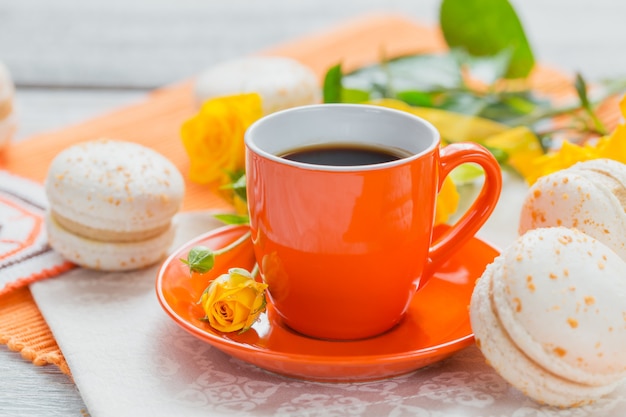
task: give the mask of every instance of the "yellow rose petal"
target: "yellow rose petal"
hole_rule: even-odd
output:
[[[518,126],[493,135],[484,140],[484,145],[488,147],[500,149],[508,154],[507,163],[525,177],[532,175],[533,165],[533,161],[544,154],[538,138],[531,130],[524,126]]]
[[[565,141],[559,150],[541,156],[532,161],[531,168],[527,171],[526,180],[531,186],[538,178],[549,174],[569,167],[578,162],[599,158],[597,148],[590,146],[581,146]]]
[[[250,93],[207,100],[196,115],[184,122],[181,128],[182,141],[190,160],[189,180],[199,183],[216,183],[222,185],[229,181],[228,172],[235,172],[244,169],[244,133],[251,124],[262,116],[261,97],[255,93]]]
[[[227,274],[223,274],[211,282],[201,297],[200,303],[211,326],[216,330],[224,332],[245,331],[255,322],[266,307],[265,292],[267,284],[256,282],[248,271],[238,268],[231,268]]]
[[[614,132],[610,135],[601,139],[597,144],[598,154],[600,158],[609,158],[626,164],[626,125],[622,124],[617,126]],[[623,99],[622,103],[624,103]]]
[[[442,187],[437,197],[436,203],[435,224],[441,224],[447,222],[450,216],[456,212],[459,204],[460,196],[453,181],[450,177],[445,177]]]
[[[368,103],[372,104],[404,111],[411,113],[428,121],[439,131],[443,139],[448,142],[473,141],[480,143],[488,137],[507,130],[508,126],[487,119],[434,108],[418,107],[411,106],[401,101],[392,99],[382,99]]]

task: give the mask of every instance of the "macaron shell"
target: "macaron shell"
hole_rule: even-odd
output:
[[[623,193],[626,193],[626,165],[618,161],[605,158],[601,158],[580,162],[575,164],[568,169],[579,171],[594,171],[605,175],[618,182],[621,186]]]
[[[544,227],[561,226],[575,228],[601,241],[626,260],[626,214],[621,203],[614,193],[606,186],[590,179],[576,170],[562,170],[539,179],[529,190],[521,210],[519,233],[523,234],[529,230]]]
[[[0,150],[2,150],[9,142],[12,138],[16,129],[17,124],[16,119],[15,112],[13,108],[14,94],[15,88],[9,72],[5,65],[0,61]]]
[[[626,272],[626,263],[612,251],[600,242],[576,230],[560,227],[531,230],[522,236],[504,253],[500,279],[494,280],[492,289],[495,310],[508,335],[520,349],[542,367],[560,376],[582,384],[595,385],[607,385],[626,377]]]
[[[10,114],[0,121],[0,151],[10,142],[14,135],[17,127],[16,117],[13,111]]]
[[[48,212],[45,221],[48,238],[50,246],[71,262],[86,268],[107,271],[122,271],[142,268],[157,263],[165,257],[174,239],[174,224],[170,226],[164,233],[149,239],[140,241],[119,243],[98,241],[81,237],[66,230],[59,225]]]
[[[15,87],[10,73],[7,67],[0,61],[0,101],[8,100],[12,100],[15,92]]]
[[[485,357],[489,365],[493,367],[502,378],[526,395],[540,403],[563,408],[588,404],[614,391],[620,383],[615,383],[603,386],[592,386],[578,383],[561,378],[543,368],[534,362],[517,347],[504,330],[492,305],[491,288],[494,274],[499,276],[502,265],[502,259],[496,259],[486,270],[475,286],[470,305],[470,318],[477,345]]]
[[[200,104],[210,98],[236,94],[256,92],[261,96],[264,114],[268,114],[279,110],[302,105],[320,103],[321,97],[319,82],[312,70],[295,60],[283,57],[247,57],[219,64],[200,74],[196,81],[195,90],[196,101]]]
[[[131,232],[155,229],[166,226],[180,207],[184,191],[184,184],[182,176],[175,166],[162,155],[148,148],[134,143],[110,140],[98,140],[75,145],[62,151],[51,163],[45,185],[46,192],[50,205],[55,213],[74,222],[96,229],[118,232]]]

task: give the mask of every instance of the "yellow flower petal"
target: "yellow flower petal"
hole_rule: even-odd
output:
[[[196,115],[184,122],[181,128],[182,141],[190,160],[189,180],[199,183],[216,183],[220,185],[227,183],[229,179],[228,172],[235,172],[244,169],[244,133],[251,124],[262,116],[261,97],[255,93],[221,97],[207,100]]]
[[[439,224],[447,222],[450,216],[456,212],[459,204],[460,196],[453,181],[452,181],[451,177],[445,177],[442,187],[436,201],[435,224]]]
[[[213,280],[201,297],[200,303],[211,326],[221,332],[245,331],[255,322],[266,307],[265,292],[267,285],[256,281],[248,271],[238,268],[231,268],[227,274],[223,274]]]
[[[411,113],[428,121],[439,131],[443,139],[448,142],[474,141],[480,143],[487,137],[506,131],[508,126],[487,119],[434,108],[418,107],[411,106],[401,101],[392,99],[382,99],[368,103],[372,104],[404,111]]]
[[[578,162],[602,158],[612,159],[626,164],[626,127],[621,125],[610,135],[599,139],[596,144],[587,144],[581,146],[565,141],[559,150],[542,156],[533,160],[531,172],[526,177],[528,184],[533,184],[538,178],[560,170],[568,168]]]
[[[612,134],[599,140],[598,145],[597,143],[598,154],[600,158],[609,158],[626,164],[626,125],[620,124]]]
[[[619,105],[621,113],[624,118],[626,118],[626,95],[621,98]]]
[[[488,147],[500,149],[508,154],[507,163],[519,172],[522,176],[527,177],[532,175],[533,161],[544,154],[538,138],[531,130],[524,126],[518,126],[493,135],[484,140],[484,145]]]

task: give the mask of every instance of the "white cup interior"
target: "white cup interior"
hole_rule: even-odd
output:
[[[329,144],[358,144],[375,147],[400,149],[411,156],[395,161],[369,166],[371,169],[392,164],[402,163],[409,159],[417,158],[439,144],[439,133],[430,123],[414,115],[401,111],[378,106],[355,104],[321,104],[292,108],[268,115],[254,123],[247,131],[245,137],[246,146],[259,155],[293,165],[308,165],[278,157],[300,148]],[[335,166],[326,168],[336,170],[350,170],[354,167]]]

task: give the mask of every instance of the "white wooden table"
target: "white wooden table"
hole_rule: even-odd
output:
[[[376,11],[397,12],[425,23],[437,22],[439,0],[301,0],[297,1],[267,0],[96,0],[88,2],[76,0],[0,0],[0,60],[7,65],[17,86],[16,104],[19,120],[19,129],[15,139],[21,140],[36,133],[66,126],[140,99],[150,90],[189,77],[218,62],[251,53],[287,40],[337,25],[350,18]],[[567,71],[581,71],[589,80],[626,75],[626,3],[616,0],[518,0],[513,2],[521,17],[538,59]],[[4,346],[0,346],[0,416],[78,416],[89,414],[74,384],[54,367],[35,367]]]

